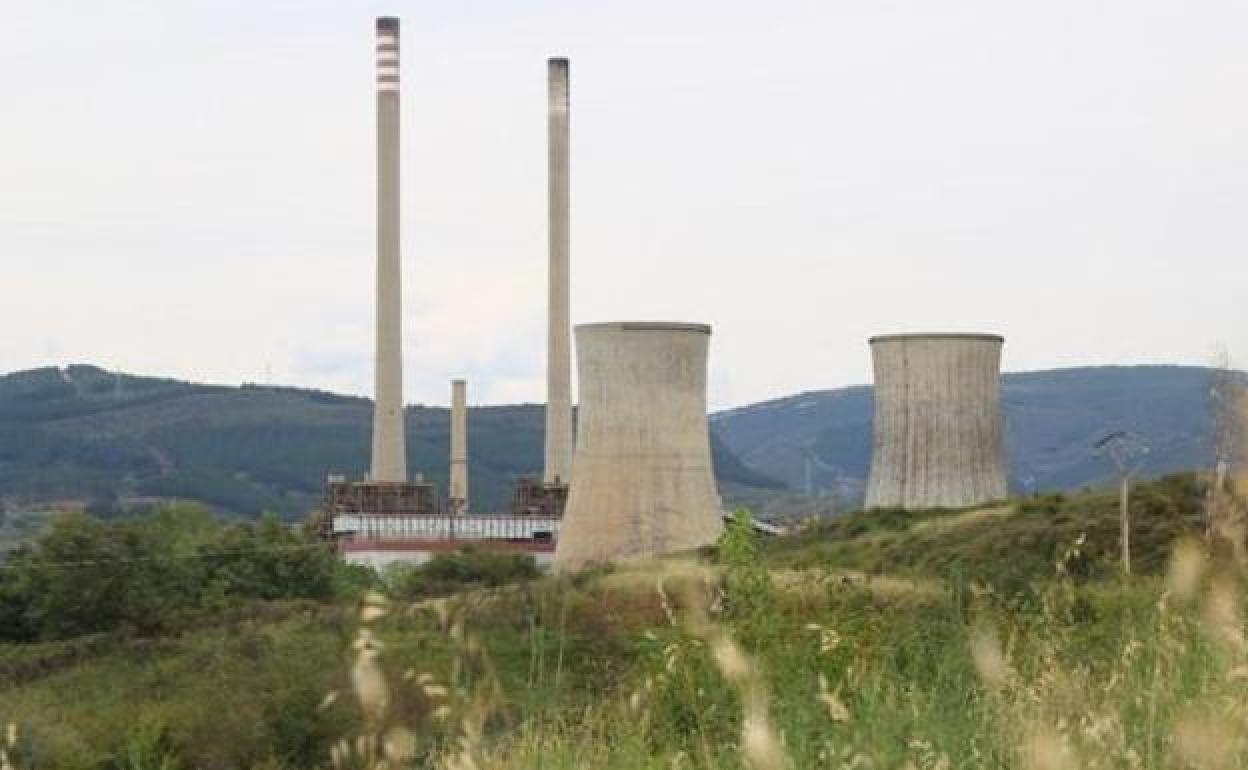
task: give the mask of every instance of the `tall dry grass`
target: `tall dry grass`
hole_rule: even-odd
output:
[[[1197,538],[1175,546],[1164,579],[1079,583],[1075,577],[1086,542],[1077,538],[1037,581],[1029,601],[987,585],[889,580],[831,570],[770,572],[758,550],[739,546],[717,565],[672,561],[409,604],[373,593],[364,596],[343,635],[349,657],[339,662],[338,686],[314,691],[322,714],[335,729],[319,763],[343,770],[418,768],[525,770],[532,768],[806,768],[1113,768],[1248,767],[1248,636],[1245,632],[1244,575],[1238,563]],[[14,729],[0,747],[0,770],[71,765],[27,760],[29,738]],[[103,770],[157,766],[171,759],[163,743],[158,750],[115,753]],[[311,766],[276,755],[263,759],[269,769]],[[173,748],[186,737],[172,731]]]
[[[386,692],[373,677],[378,642],[364,633],[355,664],[355,695],[366,716],[367,736],[339,744],[335,766],[395,767],[419,757],[419,765],[454,769],[739,767],[766,770],[801,767],[950,769],[955,768],[1227,768],[1248,766],[1243,727],[1248,721],[1248,639],[1244,630],[1242,577],[1232,565],[1212,558],[1204,544],[1188,540],[1176,547],[1164,582],[1078,587],[1059,564],[1038,608],[1021,608],[985,587],[977,587],[944,637],[923,640],[923,628],[880,627],[876,620],[896,623],[922,605],[913,620],[950,615],[947,595],[881,596],[851,582],[829,581],[823,607],[812,607],[809,586],[793,592],[781,582],[763,619],[782,633],[750,632],[750,645],[739,639],[731,589],[722,572],[681,564],[615,574],[608,581],[618,593],[649,592],[661,608],[663,621],[640,633],[633,642],[647,648],[628,684],[564,714],[513,714],[486,646],[476,639],[490,614],[452,599],[421,610],[463,649],[446,672],[409,674],[393,686],[418,688],[429,701],[426,724],[408,725],[399,750],[387,750]],[[1110,616],[1119,619],[1118,635],[1101,640],[1088,635],[1109,632]],[[1103,614],[1098,626],[1087,621],[1090,611]],[[1063,558],[1078,558],[1078,543]]]

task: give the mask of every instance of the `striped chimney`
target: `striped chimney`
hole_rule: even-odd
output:
[[[382,482],[406,482],[406,467],[402,375],[401,283],[399,205],[400,115],[399,88],[399,19],[392,17],[380,17],[376,21],[377,149],[377,223],[375,405],[373,428],[371,480]]]

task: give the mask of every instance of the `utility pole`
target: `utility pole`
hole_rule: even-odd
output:
[[[805,476],[805,492],[812,515],[823,517],[835,517],[842,509],[842,504],[850,498],[849,483],[839,467],[824,461],[815,450],[816,440],[810,440],[798,448],[803,457]],[[816,474],[823,472],[824,481],[821,485],[817,483]]]
[[[1213,431],[1212,437],[1214,470],[1213,479],[1206,496],[1206,540],[1211,544],[1220,531],[1231,508],[1227,486],[1228,477],[1233,477],[1232,468],[1242,462],[1245,407],[1248,403],[1245,397],[1245,380],[1242,372],[1234,371],[1229,354],[1223,347],[1217,352],[1213,370],[1209,401]]]
[[[1097,454],[1108,457],[1116,468],[1119,476],[1121,557],[1123,574],[1127,576],[1131,574],[1129,496],[1131,477],[1139,468],[1149,451],[1149,447],[1139,436],[1125,431],[1116,431],[1106,435],[1094,444],[1094,449]]]
[[[803,450],[805,475],[805,492],[808,500],[813,500],[814,496],[813,485],[813,461],[809,448]]]

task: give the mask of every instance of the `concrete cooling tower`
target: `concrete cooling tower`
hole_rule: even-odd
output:
[[[678,323],[615,322],[576,326],[576,344],[580,397],[577,437],[569,495],[554,562],[558,569],[574,569],[589,563],[640,558],[713,543],[722,530],[722,513],[714,479],[710,452],[706,394],[707,358],[711,328],[705,325]]]
[[[914,509],[966,507],[1006,498],[1008,489],[1000,392],[1000,359],[1003,337],[986,334],[907,334],[872,337],[871,342],[875,376],[873,450],[865,507],[895,507]]]

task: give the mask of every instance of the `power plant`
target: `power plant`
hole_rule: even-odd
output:
[[[548,341],[545,468],[540,481],[527,477],[516,480],[511,512],[469,515],[466,382],[459,378],[452,382],[449,477],[445,504],[439,500],[436,488],[419,474],[408,482],[403,401],[400,224],[400,95],[399,20],[391,16],[376,19],[376,232],[375,387],[371,471],[367,480],[353,481],[331,474],[326,484],[320,529],[349,561],[380,567],[398,561],[420,563],[437,553],[476,543],[491,548],[531,553],[542,564],[552,559],[572,466],[569,293],[568,60],[548,61],[549,254]]]
[[[714,543],[724,525],[711,462],[706,392],[708,351],[711,328],[702,324],[647,322],[616,322],[581,325],[576,328],[580,404],[572,484],[554,559],[557,569],[573,569],[589,563],[652,556]]]
[[[872,337],[870,341],[874,367],[874,410],[873,449],[865,503],[867,508],[902,508],[907,510],[966,507],[1006,498],[1008,490],[1000,390],[1000,360],[1003,338],[992,334],[905,334]]]
[[[352,482],[334,474],[326,484],[322,529],[336,533],[336,515],[361,512],[390,516],[425,516],[438,512],[436,489],[420,477],[408,483],[405,443],[405,416],[403,407],[399,160],[400,136],[400,26],[397,17],[379,17],[375,24],[376,158],[376,221],[374,407],[372,434],[371,472],[366,480]]]
[[[547,105],[548,219],[545,437],[541,475],[516,478],[510,512],[470,512],[466,380],[453,379],[449,417],[449,470],[446,501],[419,472],[408,478],[403,401],[400,217],[400,83],[398,18],[376,19],[376,176],[375,396],[370,475],[362,480],[329,477],[321,527],[348,560],[380,567],[396,561],[418,562],[468,544],[532,554],[541,563],[572,570],[591,563],[650,557],[712,544],[722,531],[724,516],[714,477],[707,412],[707,366],[711,328],[704,324],[630,321],[578,325],[575,338],[581,402],[574,427],[572,397],[572,340],[570,311],[570,99],[568,59],[551,57],[546,64]],[[868,507],[963,507],[1003,498],[1007,494],[999,383],[1001,337],[981,334],[908,334],[871,338],[875,375],[874,445],[866,500]]]

